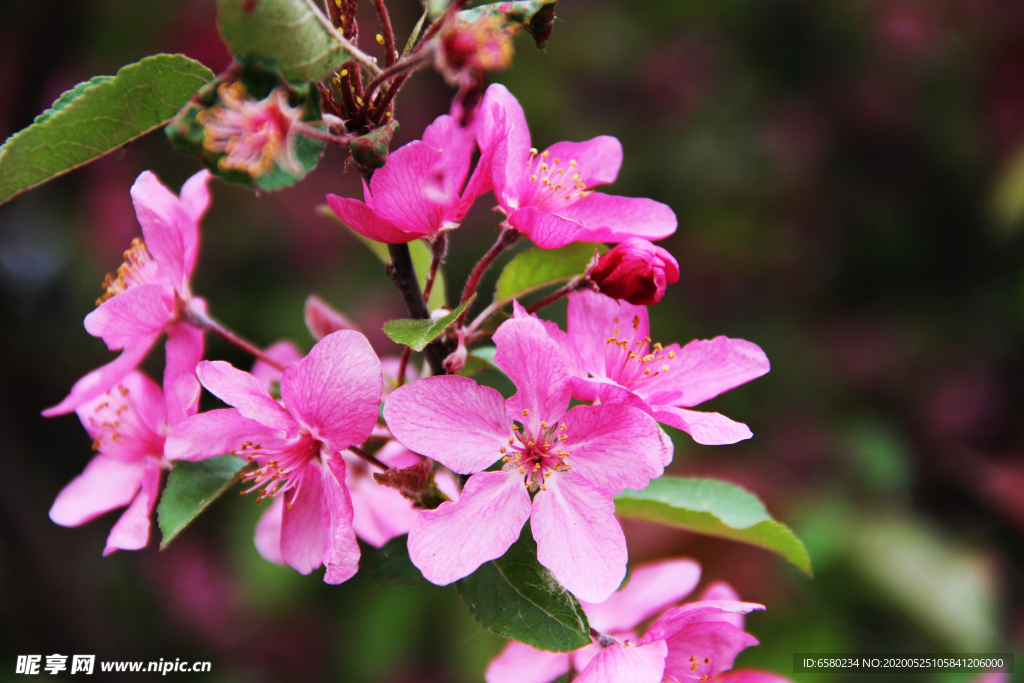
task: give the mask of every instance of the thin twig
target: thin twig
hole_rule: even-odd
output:
[[[185,321],[196,327],[210,332],[240,348],[267,364],[282,372],[285,370],[285,366],[268,356],[258,347],[237,335],[209,316],[191,309],[186,310],[184,317]]]
[[[411,356],[411,347],[406,346],[403,350],[400,359],[400,363],[397,380],[396,381],[396,388],[404,385],[405,381],[408,363]]]
[[[357,446],[349,446],[348,450],[362,459],[372,464],[386,472],[389,468],[374,456],[361,448]]]
[[[535,303],[526,308],[526,312],[531,314],[543,308],[573,292],[586,287],[582,276],[577,276],[564,286]]]
[[[460,303],[467,301],[476,290],[482,277],[498,256],[505,250],[516,243],[520,237],[520,233],[506,223],[502,223],[502,230],[498,239],[488,252],[484,255],[474,268],[467,280]],[[462,326],[468,311],[468,306],[455,322],[456,330]]]
[[[381,70],[372,57],[364,53],[360,50],[341,34],[329,19],[322,13],[313,0],[306,0],[307,6],[321,24],[340,45],[345,50],[352,55],[353,59],[358,62],[371,73],[375,75],[380,73]]]
[[[357,137],[353,135],[339,136],[323,131],[302,122],[295,122],[291,125],[296,131],[307,137],[344,147],[348,147],[350,142]]]
[[[402,244],[389,244],[388,248],[391,261],[386,267],[387,272],[399,290],[401,294],[411,317],[415,319],[430,319],[428,306],[419,285],[415,269],[412,262],[408,244]],[[443,363],[444,359],[447,355],[445,341],[439,340],[427,345],[424,351],[431,368],[432,373],[436,375],[445,374]]]

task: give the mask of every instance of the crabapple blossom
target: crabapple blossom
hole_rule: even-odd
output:
[[[193,370],[203,351],[203,332],[183,320],[189,310],[205,314],[206,302],[192,295],[189,284],[195,266],[199,241],[198,224],[210,203],[207,182],[211,176],[205,169],[194,175],[183,185],[180,197],[173,194],[149,171],[142,173],[131,188],[131,194],[144,239],[135,239],[115,277],[109,274],[105,283],[106,292],[97,302],[98,307],[84,319],[88,334],[102,338],[110,350],[124,349],[118,358],[82,377],[59,404],[43,411],[44,417],[65,414],[109,390],[139,364],[162,333],[167,332],[164,390],[186,396],[199,391]]]
[[[481,151],[478,172],[489,173],[489,182],[481,181],[481,193],[493,187],[494,193],[511,226],[528,236],[539,247],[549,249],[557,248],[575,241],[616,242],[632,237],[656,240],[672,234],[678,225],[675,214],[668,206],[650,199],[613,196],[593,191],[594,186],[615,182],[622,162],[622,146],[615,137],[601,136],[582,143],[560,142],[541,152],[531,146],[530,134],[522,108],[516,99],[504,86],[496,84],[489,87],[481,103],[475,120],[477,139]]]
[[[394,437],[410,450],[430,457],[457,473],[470,475],[459,501],[421,512],[409,534],[409,556],[428,580],[443,586],[470,574],[485,562],[502,556],[518,538],[528,518],[538,547],[538,559],[567,588],[582,599],[597,602],[611,595],[625,576],[627,555],[624,535],[614,516],[613,496],[627,487],[643,489],[652,477],[660,476],[671,457],[671,443],[663,439],[656,422],[641,411],[626,405],[576,406],[570,410],[571,386],[562,353],[535,318],[507,320],[494,334],[496,362],[516,384],[517,393],[506,401],[498,392],[460,376],[433,376],[396,389],[385,403],[384,417]],[[497,461],[505,461],[500,471],[484,471]],[[466,542],[451,543],[456,535]]]
[[[677,282],[679,278],[678,264],[668,251],[640,238],[630,238],[620,243],[601,257],[595,267],[589,271],[588,277],[605,295],[637,305],[650,305],[659,302],[664,295],[667,285]]]
[[[227,452],[238,454],[255,463],[257,468],[244,473],[243,480],[251,485],[245,493],[258,491],[257,500],[283,498],[279,548],[282,561],[305,575],[324,564],[326,583],[341,583],[356,573],[360,554],[353,527],[353,505],[345,483],[347,467],[342,452],[366,440],[377,422],[382,385],[380,363],[363,334],[345,330],[332,333],[317,343],[305,358],[285,368],[280,380],[280,402],[271,397],[259,379],[222,361],[202,362],[195,368],[203,386],[233,408],[204,412],[183,422],[168,436],[167,455],[174,459],[200,460]]]

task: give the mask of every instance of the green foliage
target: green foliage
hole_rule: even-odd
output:
[[[175,537],[216,499],[237,481],[238,475],[247,463],[237,456],[228,454],[196,462],[179,461],[170,472],[157,509],[158,523],[162,534],[161,549],[165,548]]]
[[[458,306],[455,310],[436,320],[428,320],[408,319],[396,320],[385,323],[383,330],[389,338],[397,343],[406,345],[417,351],[422,351],[429,343],[435,339],[450,325],[455,322],[458,317],[472,302],[476,296],[475,292],[469,299]]]
[[[1013,155],[999,177],[995,189],[991,202],[991,210],[997,229],[1007,235],[1017,232],[1024,223],[1024,147]]]
[[[549,39],[555,18],[557,0],[516,0],[518,1],[490,3],[459,12],[459,19],[470,22],[475,21],[485,16],[493,16],[499,18],[504,25],[515,31],[524,29],[533,36],[538,47],[544,49]]]
[[[558,652],[568,652],[590,644],[589,623],[578,600],[561,586],[550,572],[537,561],[536,544],[528,522],[519,539],[503,557],[486,563],[471,575],[457,582],[459,592],[474,618],[486,628],[499,635],[525,643],[537,649]]]
[[[217,0],[219,30],[231,53],[237,57],[267,57],[275,60],[285,78],[295,82],[319,81],[352,57],[331,34],[305,0]]]
[[[642,491],[627,490],[616,498],[616,512],[619,516],[664,524],[691,531],[748,543],[775,552],[796,566],[809,576],[812,572],[810,558],[802,542],[789,528],[771,517],[763,504],[755,495],[736,485],[713,479],[663,477],[653,481]]]
[[[603,244],[578,242],[558,249],[550,250],[535,248],[524,251],[507,264],[498,279],[496,287],[495,300],[499,307],[539,289],[548,286],[565,283],[584,272],[596,252],[603,254],[609,250]]]
[[[18,194],[108,153],[169,121],[197,90],[214,77],[204,65],[182,55],[158,54],[121,68],[115,76],[98,76],[64,93],[28,127],[10,137],[0,148],[0,204]]]
[[[407,546],[408,535],[403,535],[392,539],[374,553],[369,564],[369,570],[371,577],[375,583],[388,586],[407,585],[412,585],[422,582],[423,578],[420,570],[413,565],[409,557]]]

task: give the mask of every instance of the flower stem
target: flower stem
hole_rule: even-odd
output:
[[[391,262],[386,266],[386,270],[402,296],[411,317],[415,319],[430,319],[428,306],[419,285],[409,250],[408,244],[388,244]],[[435,341],[428,345],[424,351],[431,368],[433,374],[438,375],[445,374],[443,364],[446,353],[443,341]]]
[[[217,321],[205,314],[188,308],[184,315],[184,320],[194,326],[212,333],[247,352],[267,364],[282,372],[285,370],[285,366],[266,355],[261,349],[229,330]]]
[[[537,302],[526,308],[527,313],[531,314],[543,308],[573,292],[582,289],[587,288],[587,281],[581,276],[577,276],[564,286]]]
[[[382,35],[386,52],[385,59],[385,66],[389,67],[393,65],[395,61],[395,52],[394,35],[389,15],[383,0],[373,0],[380,18],[382,29]]]
[[[400,360],[400,364],[398,372],[398,376],[396,382],[396,388],[403,386],[405,381],[408,363],[411,356],[411,347],[406,346],[403,350]]]
[[[356,136],[353,135],[339,136],[323,131],[304,123],[296,121],[292,123],[292,127],[301,134],[307,137],[348,148],[349,144]]]
[[[373,455],[359,447],[355,446],[351,446],[347,449],[362,459],[380,468],[381,470],[386,472],[389,468],[380,461]]]
[[[375,59],[364,53],[342,35],[328,18],[323,13],[316,4],[314,0],[306,0],[307,6],[321,24],[339,44],[339,45],[353,57],[353,60],[360,64],[371,73],[375,75],[379,74],[381,70],[376,63]]]
[[[503,221],[502,230],[497,241],[475,266],[467,280],[460,303],[467,301],[476,290],[482,277],[495,260],[502,252],[516,243],[522,234]],[[468,311],[468,307],[455,322],[456,329],[461,328]]]

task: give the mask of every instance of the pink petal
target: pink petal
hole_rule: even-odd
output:
[[[182,236],[183,248],[183,265],[186,278],[190,277],[194,269],[198,248],[199,239],[198,234],[198,223],[205,214],[210,202],[210,196],[208,188],[208,182],[212,176],[210,172],[204,169],[189,178],[182,187],[180,195],[180,203],[191,222],[183,227]]]
[[[617,348],[607,342],[607,338],[616,337],[625,340],[642,340],[650,334],[647,307],[630,304],[593,291],[584,290],[570,294],[567,315],[567,329],[570,342],[579,352],[585,371],[582,375],[590,374],[599,379],[616,375],[618,365],[615,361],[621,356]],[[638,321],[638,327],[633,327],[633,320]]]
[[[330,456],[322,467],[323,477],[323,499],[321,515],[321,523],[326,531],[326,545],[323,556],[323,562],[326,568],[324,582],[331,584],[339,584],[357,574],[360,555],[360,551],[353,527],[353,508],[348,489],[346,485],[346,467],[343,458],[339,455]]]
[[[424,185],[421,190],[429,200],[446,205],[459,203],[459,193],[467,176],[472,156],[475,149],[475,131],[471,128],[464,128],[452,116],[442,115],[426,128],[422,136],[423,143],[438,152],[429,171],[424,178]],[[461,220],[462,216],[456,211],[455,220]]]
[[[390,440],[376,454],[377,459],[387,466],[402,469],[412,466],[419,462],[422,458],[411,451],[395,440]]]
[[[732,670],[721,673],[715,678],[713,683],[793,683],[791,680],[777,674],[771,672],[748,669],[741,670]],[[1004,675],[1006,680],[989,680],[984,683],[1009,683],[1009,677]],[[979,679],[973,683],[982,683]]]
[[[171,460],[181,459],[195,461],[235,452],[244,458],[243,444],[250,441],[269,450],[286,447],[282,432],[244,417],[235,409],[220,409],[200,413],[184,420],[171,430],[167,437],[164,447],[165,457]]]
[[[426,579],[437,585],[447,585],[472,573],[485,562],[501,557],[519,537],[523,526],[530,515],[531,505],[529,495],[518,473],[486,472],[472,475],[466,484],[458,503],[444,502],[437,509],[421,511],[409,534],[408,547],[411,560],[422,572]],[[466,542],[453,543],[453,539],[466,539]]]
[[[145,460],[122,462],[101,454],[93,458],[82,473],[68,484],[58,495],[49,512],[50,520],[59,525],[69,527],[79,526],[109,511],[129,504],[139,489],[147,464]]]
[[[574,472],[555,474],[546,481],[547,490],[538,492],[532,503],[532,530],[538,546],[538,560],[554,574],[561,584],[581,600],[594,603],[602,602],[611,596],[622,582],[626,574],[627,552],[625,538],[618,522],[614,516],[615,507],[611,497]]]
[[[662,453],[664,446],[657,422],[647,414],[633,407],[619,404],[603,404],[595,406],[579,405],[568,412],[562,420],[567,428],[563,433],[569,438],[560,446],[571,454],[569,462],[575,474],[586,479],[609,496],[618,494],[625,488],[644,489],[650,480],[664,473]]]
[[[485,683],[548,683],[569,672],[570,656],[565,653],[555,653],[536,650],[529,646],[515,641],[509,641],[500,654],[492,660],[485,673]]]
[[[700,580],[701,570],[699,563],[689,559],[671,559],[644,565],[633,570],[626,586],[601,603],[582,603],[591,625],[602,633],[612,633],[634,628],[641,622],[681,600],[694,590]]]
[[[303,360],[286,368],[281,383],[282,401],[314,437],[324,443],[330,451],[338,452],[367,439],[377,422],[383,383],[379,360],[365,337],[358,332],[343,330],[329,335],[317,343]]]
[[[540,321],[532,318],[522,318],[505,321],[492,336],[496,346],[495,362],[512,380],[518,390],[505,404],[512,419],[521,422],[533,436],[539,435],[542,431],[540,424],[543,420],[553,425],[564,415],[571,401],[571,384],[560,348],[548,335]]]
[[[682,407],[694,406],[763,375],[769,371],[770,365],[765,353],[756,345],[748,341],[721,336],[710,340],[695,340],[680,349],[671,365],[671,370],[665,377],[674,378],[674,387],[682,391],[682,400],[674,405]]]
[[[141,488],[131,504],[115,524],[108,537],[103,555],[107,556],[119,549],[126,550],[136,550],[144,547],[148,544],[151,521],[151,514],[157,498],[161,475],[161,469],[158,461],[150,459],[147,463],[142,475]]]
[[[738,593],[727,583],[723,581],[716,581],[708,586],[701,595],[698,601],[731,601],[738,602],[740,599]],[[732,612],[722,612],[722,613],[706,617],[706,619],[711,620],[723,621],[729,623],[742,630],[744,627],[745,619],[743,614]]]
[[[292,341],[280,341],[267,348],[264,352],[266,356],[286,367],[297,362],[303,358],[303,354]],[[282,371],[261,360],[256,360],[251,373],[257,380],[265,391],[270,393],[275,382],[280,383],[282,376]]]
[[[419,380],[396,389],[384,404],[384,417],[392,433],[401,444],[413,451],[434,459],[460,474],[472,474],[484,470],[502,457],[500,449],[507,446],[512,433],[504,399],[496,390],[481,386],[469,378],[456,376],[437,376]]]
[[[581,179],[588,188],[614,182],[622,165],[623,155],[622,145],[617,138],[609,136],[600,136],[581,143],[567,142],[559,142],[548,148],[549,158],[560,158],[566,164],[573,160],[577,162],[577,169],[581,175]]]
[[[148,250],[159,264],[161,276],[178,291],[183,293],[187,291],[185,259],[189,250],[194,261],[195,250],[195,222],[184,209],[178,197],[162,184],[153,173],[146,171],[140,175],[131,189],[131,194]],[[192,245],[190,249],[186,248],[186,241]]]
[[[303,575],[310,573],[322,564],[328,542],[328,533],[322,522],[324,498],[323,472],[318,464],[311,462],[291,476],[301,478],[296,488],[285,493],[285,508],[282,514],[282,522],[280,550],[285,563]]]
[[[585,240],[599,242],[618,242],[633,237],[640,237],[653,242],[675,233],[677,220],[671,208],[666,205],[647,198],[629,198],[594,192],[558,211],[566,219],[582,223],[586,227]]]
[[[525,179],[524,173],[531,145],[530,134],[522,107],[511,93],[503,85],[495,84],[489,87],[481,101],[474,122],[477,132],[477,139],[481,154],[477,171],[471,179],[466,194],[472,190],[480,195],[493,185],[495,196],[503,206],[508,207],[510,202],[518,199],[519,186]],[[476,177],[482,168],[486,171],[489,166],[490,173]]]
[[[159,387],[151,380],[140,372],[132,371],[107,392],[78,406],[76,413],[87,432],[94,440],[100,437],[99,449],[106,455],[125,462],[148,455],[158,457],[162,455],[166,420],[166,410],[164,396]],[[119,422],[116,429],[117,437],[111,439],[113,421]]]
[[[515,210],[509,215],[508,222],[515,228],[529,237],[537,247],[544,249],[556,249],[581,239],[589,239],[589,234],[584,223],[553,213],[546,212],[531,206],[526,206]]]
[[[348,475],[345,483],[350,493],[353,512],[352,525],[356,535],[365,542],[378,548],[393,538],[409,532],[418,514],[411,502],[398,491],[381,485],[372,478],[369,465],[361,461],[356,463],[346,457]],[[396,442],[389,442],[403,451],[409,453]],[[363,474],[353,474],[361,468],[366,468]],[[377,452],[377,458],[381,459],[381,452]],[[411,455],[417,462],[419,456]]]
[[[166,362],[163,381],[166,398],[168,426],[173,427],[186,418],[196,414],[201,391],[201,386],[195,372],[196,365],[201,361],[204,351],[204,332],[186,323],[177,323],[167,327]]]
[[[640,647],[613,645],[606,648],[592,661],[576,680],[577,683],[661,683],[664,670],[667,648],[664,642],[660,641]]]
[[[383,217],[364,203],[352,198],[343,198],[329,193],[326,198],[329,206],[337,217],[356,232],[375,241],[390,244],[406,243],[422,237],[427,233],[409,232],[405,231]]]
[[[336,331],[343,330],[349,330],[360,331],[359,327],[321,298],[315,295],[310,295],[306,300],[304,307],[304,316],[307,327],[316,341]]]
[[[718,413],[700,412],[665,406],[656,406],[651,414],[660,422],[677,428],[689,433],[696,442],[705,445],[721,445],[732,444],[752,437],[752,433],[746,425],[734,421]]]
[[[242,416],[270,428],[281,430],[290,434],[297,431],[297,423],[290,413],[269,395],[258,380],[250,374],[237,369],[225,361],[203,361],[197,365],[196,370],[199,379],[208,390],[229,405],[235,407]]]
[[[154,336],[136,345],[127,348],[113,361],[87,374],[76,382],[68,396],[58,404],[42,411],[42,416],[49,417],[65,414],[74,411],[78,406],[103,394],[135,368],[147,354],[158,337]]]
[[[442,205],[430,199],[426,194],[427,178],[436,165],[442,161],[444,155],[422,141],[413,141],[396,150],[389,155],[386,165],[375,172],[370,183],[370,193],[366,198],[366,204],[383,218],[405,232],[426,235],[436,232],[442,226],[444,210]]]
[[[282,518],[284,507],[284,501],[282,497],[276,497],[269,508],[264,512],[256,526],[254,536],[254,543],[261,556],[268,561],[281,565],[285,564],[281,552],[281,538]]]
[[[84,323],[87,332],[93,336],[102,338],[111,351],[132,346],[160,334],[173,317],[170,305],[169,289],[160,284],[150,284],[131,288],[107,300],[86,317]]]

